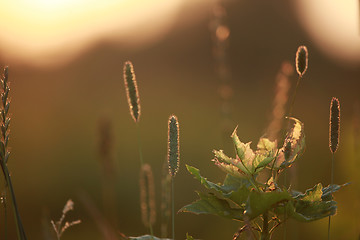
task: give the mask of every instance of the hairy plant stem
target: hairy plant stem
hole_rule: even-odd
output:
[[[334,181],[334,153],[332,153],[332,157],[331,172],[331,184],[329,185],[332,185]],[[329,216],[328,221],[328,240],[330,240],[330,232],[331,220],[331,216]]]

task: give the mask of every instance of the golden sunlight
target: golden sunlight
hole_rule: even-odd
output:
[[[294,3],[297,10],[300,22],[311,38],[321,51],[334,59],[346,64],[351,63],[359,64],[360,60],[360,30],[359,21],[360,15],[359,8],[360,1],[356,0],[339,1],[317,0],[298,0]]]
[[[1,58],[8,62],[17,61],[23,61],[30,64],[41,65],[52,65],[65,62],[100,41],[114,41],[126,46],[137,46],[150,43],[162,37],[170,28],[183,1],[179,0],[109,0],[105,1],[93,0],[6,0],[0,2],[0,50]]]

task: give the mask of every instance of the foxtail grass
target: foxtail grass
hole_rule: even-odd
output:
[[[126,61],[124,65],[123,71],[125,86],[130,112],[131,115],[134,121],[137,122],[139,121],[141,112],[140,101],[137,84],[136,77],[134,70],[133,64],[129,61]]]
[[[144,164],[142,152],[141,135],[140,130],[139,123],[141,112],[140,99],[137,85],[136,76],[134,70],[133,64],[129,61],[126,61],[124,64],[123,71],[123,75],[128,103],[130,112],[130,114],[132,118],[136,124],[139,154],[140,162],[141,166]]]
[[[308,51],[306,46],[302,45],[298,47],[295,58],[295,63],[296,71],[298,75],[298,79],[295,88],[291,103],[290,104],[288,115],[290,117],[292,117],[294,104],[295,104],[295,101],[299,85],[302,79],[308,68]],[[288,176],[287,175],[287,171],[284,171],[284,185],[286,188],[287,184],[287,180]],[[285,220],[284,225],[284,239],[286,239],[286,233],[287,235],[286,228],[286,222]],[[286,217],[286,211],[284,211],[284,218],[286,221],[287,215]]]
[[[296,53],[295,63],[296,67],[296,70],[298,74],[298,78],[295,89],[293,97],[291,103],[289,113],[289,117],[293,116],[292,115],[292,112],[295,101],[296,96],[299,84],[302,79],[308,68],[308,51],[306,46],[299,46]]]
[[[140,176],[140,201],[142,221],[145,226],[145,227],[149,228],[151,236],[154,236],[153,231],[153,225],[155,224],[156,218],[155,195],[155,191],[153,173],[150,165],[149,164],[145,164],[141,167]]]
[[[175,115],[171,115],[169,118],[168,123],[168,153],[167,153],[169,169],[169,173],[172,178],[171,182],[172,188],[171,186],[172,204],[172,236],[173,240],[175,240],[175,223],[174,196],[174,179],[179,169],[180,154],[179,149],[180,151],[179,140],[179,125],[177,117]]]
[[[334,156],[336,151],[337,151],[339,143],[340,131],[340,104],[338,99],[334,97],[333,97],[331,101],[330,108],[329,130],[329,146],[331,153],[332,157],[331,164],[331,186],[334,182]],[[330,239],[331,215],[330,217],[329,215],[328,228],[328,240]]]
[[[10,152],[8,148],[8,144],[10,135],[10,119],[9,115],[10,101],[9,93],[10,91],[8,75],[8,67],[5,67],[3,76],[0,81],[1,83],[1,104],[0,108],[1,128],[0,154],[0,163],[7,187],[10,193],[10,197],[13,207],[12,205],[15,220],[16,228],[18,239],[25,240],[27,239],[22,223],[18,209],[15,196],[14,190],[11,179],[9,170],[8,169],[7,164],[10,154]]]

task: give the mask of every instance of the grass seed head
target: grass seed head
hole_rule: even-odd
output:
[[[180,157],[179,150],[179,125],[177,117],[173,115],[169,117],[168,126],[168,156],[169,172],[172,177],[176,177],[175,176],[179,168],[179,155]]]
[[[137,84],[135,75],[133,65],[130,61],[126,61],[124,65],[124,69],[123,70],[125,86],[128,102],[130,110],[130,113],[135,122],[138,122],[141,114],[140,101]]]
[[[148,164],[143,164],[141,168],[140,175],[140,204],[141,209],[142,221],[146,228],[147,227],[152,226],[155,224],[156,218],[155,195],[155,191],[153,173],[150,165]]]
[[[334,153],[337,151],[339,143],[340,127],[340,104],[338,99],[334,97],[333,97],[331,101],[330,108],[330,112],[329,141],[329,146],[332,153]]]
[[[308,51],[306,46],[299,46],[297,51],[296,54],[296,70],[300,77],[302,77],[305,73],[308,67]]]

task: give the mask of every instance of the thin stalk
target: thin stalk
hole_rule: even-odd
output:
[[[296,96],[298,87],[300,82],[302,78],[302,76],[299,76],[297,82],[295,89],[295,90],[291,103],[289,111],[289,117],[291,117],[293,108],[295,101]]]
[[[263,227],[261,235],[261,240],[269,240],[269,227],[268,212],[265,212],[263,215]]]
[[[5,188],[4,195],[2,201],[3,201],[4,213],[4,226],[5,224],[4,234],[5,240],[7,240],[7,234],[8,236],[7,231],[8,227],[7,218],[7,207],[6,200],[7,202],[6,191],[6,186]]]
[[[1,163],[2,170],[4,174],[6,182],[8,186],[9,192],[10,190],[10,195],[13,206],[13,212],[14,212],[16,228],[18,239],[25,240],[27,239],[24,231],[20,216],[17,205],[15,195],[12,184],[9,172],[7,167],[4,161],[0,161]]]
[[[175,216],[174,201],[174,178],[172,178],[172,188],[171,192],[172,196],[172,239],[175,240]]]
[[[331,174],[331,184],[329,185],[332,185],[334,181],[334,153],[332,153],[332,159]],[[328,240],[330,240],[330,232],[331,220],[331,216],[329,216],[328,225]]]
[[[138,144],[139,154],[141,167],[144,163],[143,160],[142,147],[141,136],[139,124],[140,123],[136,122],[137,136]]]
[[[285,202],[284,209],[284,226],[283,239],[286,239],[287,237],[286,219],[287,217],[286,207],[286,203]],[[287,171],[284,171],[284,185],[286,188],[287,184]]]

